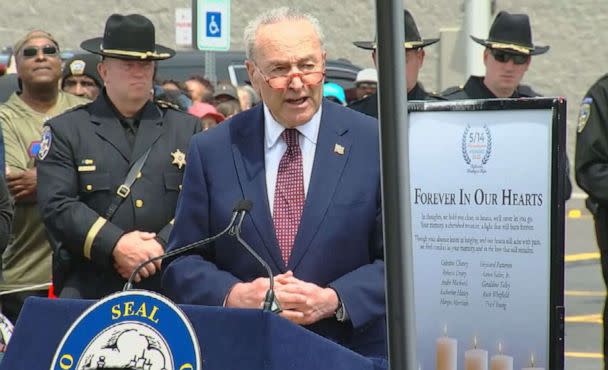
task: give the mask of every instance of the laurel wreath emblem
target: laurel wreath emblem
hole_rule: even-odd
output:
[[[484,155],[481,161],[481,164],[484,165],[489,161],[491,155],[492,149],[492,138],[490,130],[487,125],[483,125],[485,132],[487,141],[486,150]],[[464,131],[461,142],[461,149],[464,161],[469,165],[471,165],[472,160],[468,153],[466,140],[469,132],[471,130],[471,126],[467,125]]]
[[[483,158],[482,159],[482,164],[486,164],[488,161],[490,157],[492,149],[492,138],[491,133],[487,125],[484,125],[485,133],[486,131],[487,143],[486,152]]]
[[[466,144],[466,140],[468,133],[470,130],[470,125],[466,125],[468,126],[466,127],[462,137],[462,146],[461,144],[462,150],[462,154],[465,161],[469,166],[471,163],[471,159],[469,155],[468,154]]]

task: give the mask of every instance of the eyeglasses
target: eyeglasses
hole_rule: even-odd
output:
[[[55,56],[59,53],[56,46],[48,45],[44,45],[46,46],[38,47],[28,47],[23,49],[22,51],[22,55],[26,58],[31,58],[37,56],[39,51],[41,50],[44,55],[49,56]]]
[[[255,65],[267,84],[272,88],[277,89],[286,89],[290,84],[294,77],[298,77],[302,82],[305,86],[311,86],[316,85],[322,82],[325,76],[325,71],[311,71],[296,73],[274,76],[268,76],[263,73],[260,68]]]
[[[490,49],[490,51],[493,56],[495,60],[501,63],[507,63],[511,59],[515,65],[521,65],[527,63],[530,57],[529,55],[517,54],[494,49]]]

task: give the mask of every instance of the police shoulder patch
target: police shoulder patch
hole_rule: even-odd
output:
[[[594,100],[590,97],[585,97],[582,101],[579,109],[579,113],[577,125],[577,132],[580,133],[583,131],[590,116],[591,110],[591,104]]]
[[[50,370],[82,370],[108,368],[116,369],[123,368],[135,369],[200,370],[202,365],[198,340],[190,322],[180,308],[166,298],[156,293],[140,290],[132,290],[111,295],[97,302],[83,313],[69,329],[56,350]]]
[[[41,142],[39,143],[38,158],[40,160],[44,160],[48,153],[50,149],[52,141],[52,132],[49,126],[45,126],[43,129]]]

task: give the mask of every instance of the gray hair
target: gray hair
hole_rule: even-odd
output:
[[[249,22],[244,31],[244,39],[246,55],[247,59],[253,60],[254,49],[256,33],[261,26],[278,23],[284,21],[294,21],[305,20],[311,23],[316,32],[319,39],[322,51],[325,51],[325,37],[320,23],[317,18],[308,13],[303,12],[297,9],[286,7],[280,7],[264,12]]]

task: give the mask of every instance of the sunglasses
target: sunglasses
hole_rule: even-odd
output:
[[[530,57],[529,55],[525,55],[507,52],[500,50],[490,49],[490,51],[493,56],[495,60],[501,63],[507,63],[511,59],[515,65],[521,65],[527,63]]]
[[[42,47],[28,47],[23,49],[22,51],[22,55],[26,58],[31,58],[37,56],[39,51],[41,50],[44,55],[49,56],[55,56],[58,54],[58,50],[56,46],[48,45],[46,45]]]

